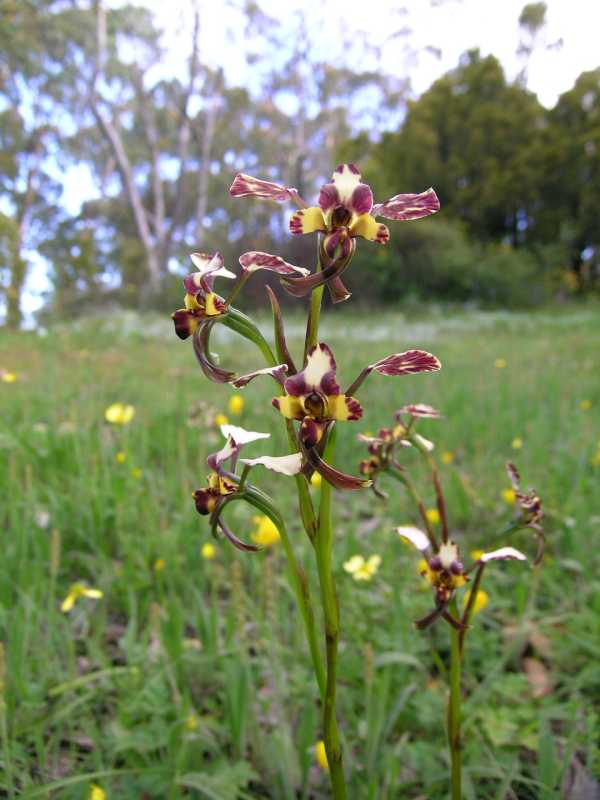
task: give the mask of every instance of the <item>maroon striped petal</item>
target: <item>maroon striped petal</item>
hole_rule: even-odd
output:
[[[250,273],[263,269],[283,275],[294,275],[299,274],[303,276],[309,275],[310,270],[290,264],[280,257],[266,253],[257,251],[250,251],[243,254],[239,257],[239,261],[244,271]]]
[[[371,480],[353,476],[340,471],[325,462],[318,454],[315,449],[307,449],[303,452],[309,464],[329,483],[336,488],[343,490],[352,491],[367,488],[372,484]]]
[[[210,356],[209,344],[211,328],[214,323],[210,322],[206,322],[197,329],[194,333],[193,344],[194,352],[202,370],[207,378],[212,381],[218,383],[224,383],[229,382],[235,377],[235,373],[231,372],[220,367],[213,362]]]
[[[220,528],[228,540],[238,549],[244,552],[256,552],[260,550],[258,546],[244,542],[235,535],[222,519],[219,519],[217,523]]]
[[[391,198],[382,204],[379,204],[373,207],[373,215],[383,217],[388,219],[409,221],[425,217],[440,211],[440,202],[433,188],[430,188],[424,192],[419,194],[399,194]]]
[[[441,369],[441,363],[436,357],[427,351],[417,350],[411,350],[400,353],[393,354],[370,365],[370,369],[374,370],[384,375],[395,376],[425,372],[437,371]]]
[[[284,386],[284,378],[288,369],[287,364],[282,364],[274,367],[264,368],[238,377],[232,381],[232,385],[237,388],[243,388],[255,378],[264,375],[269,375],[275,379],[280,385]]]
[[[297,372],[293,359],[289,351],[286,340],[283,320],[279,303],[275,294],[269,286],[265,286],[270,300],[274,322],[274,330],[277,353],[277,357],[288,366],[288,372],[291,376]]]
[[[232,197],[245,197],[249,196],[263,199],[267,199],[282,202],[291,199],[297,192],[295,189],[278,184],[274,182],[259,179],[243,173],[238,173],[235,177],[229,191]]]
[[[408,414],[413,417],[438,419],[441,417],[441,413],[430,405],[424,404],[410,404],[402,407],[396,411],[395,416],[397,420],[400,419],[401,414]]]

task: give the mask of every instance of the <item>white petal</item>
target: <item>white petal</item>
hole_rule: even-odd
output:
[[[241,464],[246,464],[250,466],[261,465],[271,470],[285,475],[292,476],[298,474],[302,467],[302,454],[299,452],[294,454],[277,457],[263,456],[253,459],[241,459]]]
[[[396,528],[396,530],[400,537],[405,539],[412,543],[418,550],[423,551],[427,549],[430,545],[429,539],[425,533],[419,529],[413,526],[401,526]]]
[[[221,433],[227,438],[232,438],[236,446],[238,446],[252,442],[261,439],[270,438],[270,434],[249,431],[237,426],[228,424],[224,424],[220,426]]]
[[[210,273],[212,277],[226,277],[232,279],[237,277],[234,273],[224,267],[222,257],[220,253],[216,253],[212,256],[202,253],[192,253],[190,257],[194,265],[198,270],[201,276]]]
[[[511,547],[504,547],[493,551],[483,553],[479,560],[484,563],[494,560],[518,560],[522,561],[527,560],[527,557],[521,552]]]
[[[429,452],[434,451],[434,443],[417,433],[413,434],[413,435],[416,440]]]

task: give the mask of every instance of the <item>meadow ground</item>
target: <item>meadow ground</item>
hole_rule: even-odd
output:
[[[271,441],[252,445],[252,453],[285,453],[280,419],[269,403],[275,385],[265,379],[244,389],[245,408],[237,417],[227,411],[232,389],[208,383],[198,369],[189,344],[176,339],[166,321],[122,316],[0,339],[0,368],[17,377],[0,380],[0,473],[3,555],[0,576],[0,621],[4,655],[0,729],[3,797],[86,799],[95,783],[111,798],[327,798],[329,781],[315,761],[314,744],[321,736],[317,694],[280,544],[258,554],[242,554],[221,540],[212,559],[203,558],[201,547],[211,540],[207,522],[196,514],[190,494],[205,481],[205,459],[222,441],[214,420],[219,412],[252,430],[272,431]],[[508,485],[503,463],[512,458],[543,499],[549,548],[541,569],[510,562],[489,568],[485,586],[491,598],[468,636],[465,666],[465,797],[471,799],[535,798],[598,797],[600,708],[600,579],[598,482],[600,477],[600,380],[598,372],[600,321],[593,308],[527,314],[428,312],[425,321],[385,312],[370,318],[346,309],[326,313],[321,332],[336,353],[341,384],[349,383],[364,365],[397,350],[424,346],[443,360],[442,373],[392,379],[373,375],[360,392],[365,419],[340,427],[338,465],[354,474],[365,451],[355,434],[388,424],[395,409],[407,402],[425,401],[443,410],[444,420],[424,420],[419,427],[448,463],[442,469],[452,530],[466,552],[493,544],[514,511],[501,496]],[[392,532],[395,525],[419,521],[398,484],[387,483],[387,503],[368,492],[337,496],[334,562],[342,615],[339,706],[352,799],[446,798],[447,764],[443,724],[449,632],[443,624],[418,634],[411,621],[432,608],[418,572],[417,555]],[[295,549],[317,590],[309,545],[298,521],[292,480],[265,472],[252,479],[275,495],[286,512]],[[219,334],[214,342],[224,365],[242,372],[261,366],[259,353],[248,342]],[[381,556],[381,566],[370,581],[356,582],[342,565],[355,554]],[[128,426],[109,425],[104,410],[115,401],[134,405],[136,414]],[[80,597],[68,614],[60,606],[75,581],[103,591],[100,599]],[[253,528],[252,513],[236,503],[229,518],[236,533],[247,539]],[[402,454],[432,507],[433,497],[413,451]],[[509,542],[533,555],[536,543],[526,531]],[[297,353],[302,332],[299,321],[289,329]]]

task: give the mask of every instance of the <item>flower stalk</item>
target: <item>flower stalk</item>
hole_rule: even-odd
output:
[[[461,800],[462,796],[461,781],[461,748],[461,635],[461,631],[451,625],[450,630],[451,643],[450,662],[450,693],[449,697],[447,734],[451,763],[451,794],[452,800]],[[449,605],[449,612],[454,618],[458,618],[458,610],[455,596]]]

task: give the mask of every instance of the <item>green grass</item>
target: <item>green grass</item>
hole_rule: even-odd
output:
[[[314,744],[321,736],[317,692],[281,548],[245,555],[219,540],[215,560],[203,560],[200,546],[210,540],[208,523],[195,512],[190,493],[204,482],[206,455],[220,445],[214,414],[226,411],[231,388],[209,384],[198,369],[189,344],[177,341],[166,322],[117,318],[50,330],[46,336],[2,334],[0,367],[17,373],[16,383],[1,383],[0,478],[4,560],[0,574],[0,626],[5,655],[4,705],[0,709],[2,796],[85,798],[94,782],[115,798],[327,798],[329,782],[314,760]],[[491,601],[468,636],[464,674],[466,799],[556,798],[574,760],[591,776],[598,773],[600,618],[598,467],[592,464],[600,439],[599,321],[590,310],[522,314],[429,314],[425,322],[383,312],[371,320],[352,308],[325,312],[322,334],[335,350],[341,384],[349,384],[364,365],[397,350],[424,346],[443,360],[442,373],[394,379],[373,375],[360,392],[365,419],[339,427],[338,466],[355,473],[364,451],[355,434],[389,423],[394,410],[406,402],[427,402],[441,409],[445,419],[420,423],[420,431],[456,459],[442,470],[452,529],[464,552],[491,544],[512,515],[499,493],[508,486],[503,463],[512,458],[543,499],[549,548],[540,572],[513,562],[490,567],[485,583]],[[447,798],[447,759],[444,732],[449,631],[444,624],[418,634],[411,621],[432,608],[417,572],[417,557],[394,535],[392,526],[418,520],[399,484],[387,482],[387,504],[369,492],[337,496],[334,561],[342,615],[338,702],[352,799]],[[252,445],[249,454],[286,452],[281,420],[269,404],[275,385],[266,379],[244,389],[246,408],[235,421],[253,430],[272,431],[271,441]],[[299,522],[292,479],[256,471],[252,480],[274,495],[286,514],[298,557],[305,563],[316,598],[314,563]],[[245,341],[219,334],[214,340],[224,365],[241,372],[262,366],[260,353]],[[371,582],[358,584],[343,569],[343,561],[355,554],[381,554],[382,566]],[[60,613],[61,602],[75,580],[103,590],[102,600],[80,599],[70,614]],[[117,400],[135,405],[136,416],[127,427],[109,426],[103,410]],[[241,538],[250,536],[252,512],[236,502],[227,516]],[[433,498],[414,452],[402,451],[404,461],[433,506]],[[542,669],[548,693],[537,698],[525,667]],[[535,553],[533,537],[519,533],[510,544]],[[290,343],[300,353],[301,320],[295,318]],[[514,437],[523,439],[522,450],[511,449]]]

